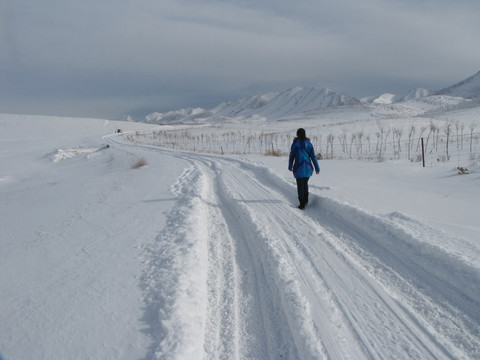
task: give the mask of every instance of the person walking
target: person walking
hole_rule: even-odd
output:
[[[292,171],[297,183],[297,187],[298,197],[300,204],[298,208],[303,210],[308,202],[308,197],[309,193],[308,188],[308,182],[313,173],[313,169],[315,169],[316,174],[319,174],[320,170],[313,146],[310,141],[306,136],[306,131],[302,128],[298,129],[290,151],[288,169]]]

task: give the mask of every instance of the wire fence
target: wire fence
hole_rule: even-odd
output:
[[[319,159],[352,159],[376,161],[399,160],[407,160],[413,162],[420,162],[425,161],[425,165],[432,166],[439,163],[455,162],[456,166],[463,166],[480,160],[480,133],[474,131],[472,126],[471,131],[451,131],[447,128],[441,133],[439,129],[424,131],[418,136],[414,136],[415,131],[411,131],[406,135],[400,130],[377,131],[374,135],[357,132],[325,135],[312,131],[310,139]],[[222,128],[202,127],[192,127],[192,128],[160,130],[121,135],[128,141],[175,149],[218,154],[257,154],[277,156],[288,156],[292,140],[291,134],[250,130],[230,130]]]
[[[411,137],[407,140],[402,140],[400,136],[394,136],[384,139],[380,136],[376,136],[373,140],[369,137],[361,137],[353,135],[349,137],[338,137],[330,136],[327,140],[322,142],[317,140],[314,144],[319,151],[319,157],[326,159],[356,159],[380,161],[393,160],[407,160],[413,162],[424,162],[429,165],[454,161],[459,165],[480,160],[480,133],[470,133],[457,136],[448,134],[449,135],[430,134],[424,137]]]

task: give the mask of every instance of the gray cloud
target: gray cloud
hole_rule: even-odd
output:
[[[0,9],[0,112],[16,112],[118,118],[121,114],[171,110],[181,107],[208,106],[257,92],[299,85],[321,85],[356,96],[374,95],[384,92],[406,92],[411,88],[420,86],[438,89],[468,77],[479,70],[480,49],[475,45],[480,34],[477,22],[480,6],[479,2],[466,0],[452,1],[366,0],[361,2],[350,0],[324,1],[302,0],[295,2],[280,0],[249,1],[187,0],[100,0],[93,3],[58,0],[4,0]]]

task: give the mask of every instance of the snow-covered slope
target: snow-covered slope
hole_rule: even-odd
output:
[[[397,95],[389,93],[385,93],[379,96],[375,97],[376,96],[362,98],[361,101],[365,103],[381,104],[385,105],[386,104],[391,104],[421,99],[430,95],[431,91],[427,89],[423,88],[416,88],[412,89],[402,96]]]
[[[305,87],[296,87],[280,92],[274,91],[249,97],[243,98],[235,102],[225,102],[211,109],[202,111],[180,110],[164,114],[154,113],[147,116],[147,122],[154,122],[163,124],[168,123],[191,122],[196,122],[207,118],[211,121],[215,121],[229,119],[247,119],[253,117],[263,117],[269,119],[277,119],[322,109],[339,106],[359,103],[358,99],[346,96],[332,90],[315,87],[303,88]]]
[[[465,98],[466,99],[476,99],[480,98],[480,71],[474,75],[458,83],[451,86],[435,92],[436,95],[446,95]]]
[[[372,103],[377,104],[391,104],[395,102],[395,99],[396,95],[390,93],[387,93],[383,94],[373,100]]]
[[[411,90],[404,95],[396,99],[395,98],[396,102],[408,101],[420,99],[424,98],[428,96],[432,93],[430,90],[423,88],[416,88]]]
[[[331,107],[354,104],[359,102],[357,99],[346,96],[332,90],[315,87],[308,88],[296,87],[277,93],[273,92],[241,100],[228,106],[223,107],[217,114],[223,116],[231,117],[235,116],[250,117],[254,115],[270,118],[278,118]]]
[[[187,118],[193,118],[200,115],[205,114],[205,109],[199,108],[190,108],[188,109],[182,109],[178,110],[170,111],[166,113],[161,113],[155,112],[150,114],[145,117],[145,122],[150,123],[156,123],[160,124],[171,123],[177,123],[182,121]]]
[[[432,93],[430,90],[422,88],[418,88],[408,91],[404,96],[399,96],[394,94],[388,93],[383,94],[379,96],[373,96],[362,98],[361,101],[366,103],[379,104],[385,105],[390,104],[400,103],[405,101],[409,101],[422,99],[428,96]]]

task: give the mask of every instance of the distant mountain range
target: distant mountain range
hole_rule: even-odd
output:
[[[152,113],[145,117],[145,122],[162,124],[183,123],[199,123],[208,119],[209,122],[224,121],[232,118],[236,120],[262,118],[273,120],[334,107],[353,105],[364,103],[369,104],[393,104],[417,100],[432,96],[447,96],[463,98],[467,100],[480,99],[480,71],[474,75],[458,83],[438,91],[433,91],[422,88],[413,89],[402,96],[386,93],[379,96],[359,99],[341,94],[333,90],[316,87],[296,87],[281,91],[273,91],[244,98],[234,102],[224,102],[211,109],[194,108],[177,110],[164,113]]]
[[[470,100],[475,99],[480,99],[480,71],[474,75],[458,83],[438,91],[433,91],[423,88],[418,88],[410,90],[408,93],[402,96],[398,96],[394,94],[386,93],[376,97],[364,98],[360,101],[377,104],[389,104],[421,99],[430,96],[442,95],[455,97],[459,97]]]
[[[244,119],[255,117],[262,117],[270,119],[276,119],[282,117],[290,116],[301,113],[330,107],[355,104],[360,103],[358,99],[344,95],[329,89],[324,89],[316,87],[296,87],[280,92],[274,91],[249,97],[243,98],[235,102],[224,102],[209,110],[199,108],[191,109],[182,109],[165,113],[152,113],[146,117],[146,122],[163,124],[167,123],[190,122],[199,122],[203,119],[222,121],[229,118]]]

